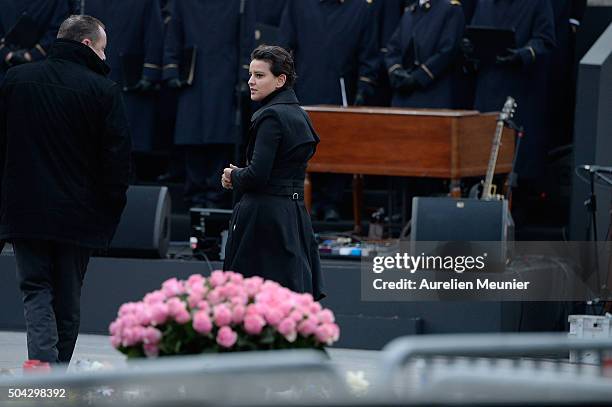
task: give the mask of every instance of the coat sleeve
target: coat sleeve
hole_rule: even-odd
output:
[[[524,67],[530,67],[536,61],[537,57],[549,53],[555,46],[555,37],[554,16],[551,4],[549,0],[533,0],[538,2],[535,8],[535,12],[532,24],[531,37],[527,43],[523,47],[518,50]]]
[[[107,99],[106,113],[104,124],[103,139],[101,145],[101,167],[99,173],[99,185],[104,197],[104,203],[108,212],[118,220],[126,204],[126,192],[129,184],[131,141],[128,123],[119,85],[114,84]]]
[[[231,175],[233,187],[240,192],[246,192],[259,190],[267,185],[277,152],[282,135],[282,128],[279,119],[275,116],[271,114],[260,119],[260,123],[257,130],[252,159],[247,167],[232,171]]]
[[[403,17],[400,23],[395,30],[389,41],[387,45],[387,51],[385,57],[385,63],[388,73],[390,73],[397,69],[402,67],[403,52],[401,40],[401,30],[403,22]]]
[[[47,58],[47,53],[51,47],[57,36],[58,31],[61,24],[68,16],[70,12],[70,4],[64,0],[55,0],[55,7],[53,7],[46,26],[43,34],[39,41],[32,49],[28,50],[32,56],[33,62]]]
[[[161,6],[159,0],[149,0],[146,5],[146,11],[144,17],[144,29],[145,31],[143,36],[144,40],[143,49],[145,49],[145,55],[143,69],[143,78],[147,79],[152,82],[157,82],[161,81],[163,52],[163,23],[161,13]]]
[[[363,90],[373,88],[376,84],[376,79],[378,75],[379,61],[379,41],[378,24],[375,15],[375,7],[366,4],[365,19],[361,33],[358,52],[359,70],[359,76],[358,89]]]
[[[168,23],[164,43],[163,69],[162,80],[179,79],[179,71],[178,69],[181,55],[184,45],[184,34],[182,15],[182,8],[179,4],[183,2],[177,1],[173,1],[171,7],[171,17]]]
[[[444,30],[440,37],[437,46],[437,50],[423,62],[413,73],[416,80],[422,88],[426,88],[436,81],[436,79],[454,63],[459,53],[459,47],[465,28],[465,17],[460,5],[450,5],[445,19]]]

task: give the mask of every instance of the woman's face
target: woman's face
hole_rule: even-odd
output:
[[[251,61],[249,70],[250,76],[248,83],[250,90],[251,99],[254,101],[260,101],[264,99],[274,91],[283,87],[287,77],[283,74],[276,76],[270,71],[270,62],[255,59]]]

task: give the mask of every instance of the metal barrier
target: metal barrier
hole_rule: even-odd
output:
[[[125,369],[109,371],[58,373],[43,375],[34,374],[0,380],[0,405],[7,401],[9,406],[16,401],[7,398],[8,389],[64,389],[64,398],[52,397],[50,401],[63,402],[109,402],[120,405],[137,400],[139,404],[171,402],[182,400],[197,400],[202,403],[222,404],[235,404],[265,402],[275,403],[295,399],[306,401],[330,397],[344,399],[348,394],[344,380],[322,352],[305,350],[288,351],[248,352],[178,357],[129,362]],[[28,399],[34,405],[41,402],[40,390],[37,397]]]
[[[436,401],[515,401],[522,400],[531,401],[612,400],[612,379],[604,377],[604,363],[606,353],[612,351],[612,342],[608,339],[569,339],[566,334],[459,334],[455,335],[436,335],[425,337],[405,337],[394,340],[383,349],[377,387],[381,393],[402,399]],[[579,352],[595,352],[599,363],[595,365],[569,364],[566,359],[570,351]]]

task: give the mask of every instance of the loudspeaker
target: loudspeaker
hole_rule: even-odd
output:
[[[500,244],[482,245],[492,249],[493,253],[489,253],[489,259],[505,263],[509,254],[507,242],[514,240],[514,223],[508,208],[508,202],[504,200],[459,199],[442,197],[414,197],[413,202],[411,236],[411,246],[414,250],[416,242],[500,242]],[[479,251],[475,246],[468,249]],[[457,247],[466,247],[459,244]]]
[[[130,186],[127,192],[127,204],[107,254],[113,257],[166,258],[170,239],[170,227],[171,201],[168,188],[164,186]]]

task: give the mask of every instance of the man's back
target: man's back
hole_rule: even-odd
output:
[[[118,86],[103,76],[108,70],[95,54],[82,44],[68,40],[58,40],[46,61],[20,66],[8,71],[1,92],[3,137],[6,137],[6,152],[0,160],[5,159],[0,206],[0,238],[39,238],[71,242],[92,247],[104,247],[112,236],[125,201],[129,160],[129,138]]]

